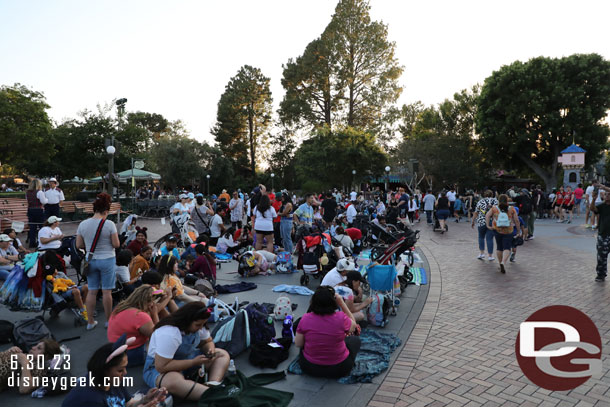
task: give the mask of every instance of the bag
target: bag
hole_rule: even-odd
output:
[[[90,248],[89,253],[82,261],[80,267],[80,273],[83,278],[86,278],[89,271],[89,262],[92,260],[94,252],[98,243],[99,238],[101,234],[101,231],[106,220],[104,217],[100,222],[97,229],[92,243]]]
[[[292,338],[281,338],[272,340],[272,343],[276,343],[279,347],[272,346],[268,343],[262,342],[253,344],[250,351],[249,360],[252,365],[263,368],[269,368],[276,369],[278,365],[289,357],[290,349],[292,342]]]
[[[507,212],[504,212],[499,210],[499,212],[498,216],[496,220],[496,226],[499,227],[510,227],[510,219]]]
[[[244,310],[240,310],[233,316],[224,319],[218,322],[212,333],[216,347],[226,350],[232,358],[234,358],[243,352],[250,346],[251,340],[249,328],[249,320],[248,313]]]
[[[519,213],[522,215],[526,215],[531,213],[532,211],[532,202],[529,196],[524,194],[520,199]]]
[[[29,352],[30,349],[44,339],[49,338],[54,339],[53,335],[40,317],[38,318],[32,318],[19,321],[15,324],[13,331],[14,344],[19,347],[25,352]]]
[[[249,326],[251,342],[256,343],[262,342],[267,343],[276,336],[274,321],[270,314],[271,312],[264,305],[257,303],[250,303],[245,310],[247,312],[249,320]]]
[[[375,294],[373,297],[373,301],[370,305],[367,312],[367,318],[369,323],[374,326],[383,327],[387,324],[390,307],[390,299],[383,295]]]
[[[12,343],[14,342],[13,335],[14,326],[15,326],[12,322],[5,320],[0,320],[0,343],[6,344],[7,343]]]
[[[291,254],[288,252],[278,252],[276,260],[276,273],[291,273],[295,271],[295,268],[293,263]]]
[[[199,279],[200,278],[194,275],[195,274],[187,273],[184,278],[184,283],[185,285],[194,286]]]
[[[291,315],[292,317],[292,313],[291,300],[287,296],[283,295],[276,300],[275,305],[273,312],[275,320],[284,320],[286,316]]]
[[[205,279],[197,279],[194,285],[194,288],[205,295],[205,296],[209,298],[213,297],[217,295],[217,293],[212,284],[209,280]]]

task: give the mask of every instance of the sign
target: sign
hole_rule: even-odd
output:
[[[144,165],[144,161],[140,160],[138,160],[134,162],[134,168],[139,170],[143,168],[145,164]]]
[[[575,308],[561,305],[556,305],[543,308],[532,314],[525,322],[521,323],[515,346],[515,351],[518,363],[524,374],[536,385],[551,391],[565,391],[573,389],[583,384],[592,376],[601,377],[602,372],[601,349],[601,339],[599,331],[593,322],[587,315]]]

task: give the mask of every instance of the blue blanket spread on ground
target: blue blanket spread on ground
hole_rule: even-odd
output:
[[[349,376],[342,377],[338,381],[343,384],[364,383],[371,383],[373,378],[388,368],[391,354],[401,343],[401,340],[394,334],[388,333],[384,333],[374,330],[366,329],[361,332],[361,348],[356,358],[355,365]],[[299,362],[299,356],[290,365],[287,370],[291,373],[301,375],[303,374]]]

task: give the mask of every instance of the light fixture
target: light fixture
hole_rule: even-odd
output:
[[[111,155],[115,154],[116,150],[116,148],[114,146],[110,145],[107,147],[106,148],[106,152]]]

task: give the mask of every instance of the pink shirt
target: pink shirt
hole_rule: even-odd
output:
[[[581,188],[576,188],[574,191],[575,200],[576,199],[582,199],[583,193],[584,195],[584,190]]]
[[[134,308],[130,308],[115,315],[111,315],[108,326],[107,335],[109,342],[115,342],[122,334],[126,333],[128,338],[131,337],[135,337],[136,341],[127,348],[129,349],[134,349],[143,345],[150,339],[139,332],[139,328],[146,324],[153,321],[152,320],[149,314]]]
[[[304,357],[311,363],[319,365],[334,365],[342,362],[349,356],[349,352],[344,342],[347,332],[351,326],[351,320],[345,313],[338,311],[331,315],[318,315],[310,312],[304,315],[298,325],[297,332],[304,335],[305,342],[303,352]]]

